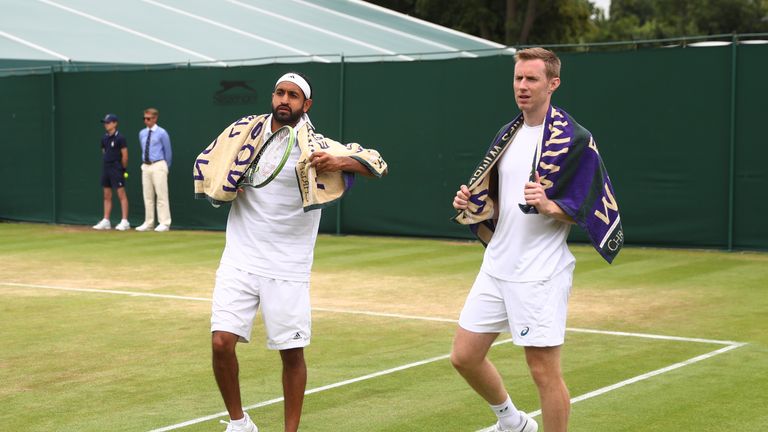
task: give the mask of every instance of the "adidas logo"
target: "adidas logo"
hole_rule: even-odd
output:
[[[302,339],[302,335],[298,332],[296,332],[293,338],[293,340],[298,340]]]

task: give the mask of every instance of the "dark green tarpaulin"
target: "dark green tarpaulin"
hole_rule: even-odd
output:
[[[497,129],[516,114],[512,90],[513,59],[507,56],[416,62],[275,65],[184,70],[62,73],[0,78],[0,131],[2,154],[0,165],[0,218],[91,225],[101,218],[100,158],[99,139],[103,130],[98,121],[108,111],[121,116],[120,130],[127,135],[130,155],[128,188],[132,223],[139,224],[143,217],[137,135],[144,107],[153,106],[160,110],[160,124],[170,132],[175,156],[169,182],[174,227],[223,229],[227,208],[214,209],[204,201],[193,200],[191,174],[194,157],[230,122],[243,114],[267,112],[275,78],[290,68],[301,70],[312,78],[315,95],[311,118],[321,133],[379,149],[390,165],[390,175],[382,180],[360,179],[341,205],[340,232],[471,238],[467,230],[450,222],[452,197],[458,185],[467,179]],[[628,244],[727,248],[730,234],[735,248],[768,249],[768,227],[763,222],[768,211],[768,168],[768,143],[759,126],[766,110],[761,102],[768,91],[763,72],[768,69],[768,45],[741,45],[734,47],[647,49],[635,51],[563,54],[562,85],[553,99],[594,134],[616,190]],[[338,206],[324,211],[322,231],[336,231]],[[735,109],[735,130],[731,130],[731,109]],[[732,131],[734,135],[734,160],[730,160]],[[730,201],[733,215],[732,233],[729,222]],[[734,167],[732,197],[730,164]]]

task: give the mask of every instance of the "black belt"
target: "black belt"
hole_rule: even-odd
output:
[[[150,165],[158,162],[165,161],[163,160],[156,160],[158,161],[143,162],[143,164],[148,165]]]

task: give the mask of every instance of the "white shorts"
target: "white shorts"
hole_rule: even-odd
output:
[[[514,345],[524,346],[543,347],[558,346],[564,343],[568,299],[570,294],[574,266],[571,265],[546,281],[524,282],[511,282],[498,279],[481,270],[468,296],[460,316],[459,325],[466,330],[477,333],[494,333],[511,332]]]
[[[254,319],[260,306],[267,336],[267,348],[275,350],[282,350],[307,346],[310,342],[311,332],[311,313],[309,283],[280,280],[264,277],[243,271],[226,264],[220,264],[217,272],[212,304],[211,331],[223,331],[238,335],[240,341],[249,343]]]

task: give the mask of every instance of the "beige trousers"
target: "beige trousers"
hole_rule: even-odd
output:
[[[168,175],[168,167],[166,161],[159,161],[152,164],[141,164],[142,176],[142,184],[145,209],[145,219],[144,223],[151,226],[155,225],[155,203],[157,203],[157,213],[159,224],[171,225],[171,218],[168,195],[167,177]]]

